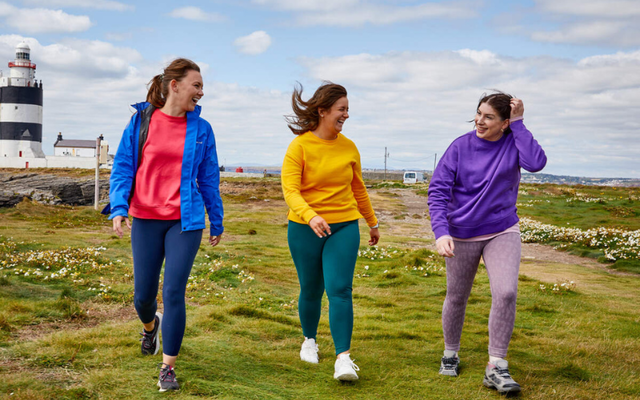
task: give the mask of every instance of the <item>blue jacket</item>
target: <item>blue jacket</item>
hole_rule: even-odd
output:
[[[187,123],[180,183],[180,204],[182,231],[205,229],[205,206],[210,222],[210,236],[217,236],[223,232],[223,207],[219,189],[220,178],[214,134],[209,123],[200,116],[201,107],[197,105],[194,111],[186,113]],[[140,162],[139,156],[147,136],[150,119],[155,107],[146,102],[132,105],[137,111],[132,117],[124,131],[115,157],[110,179],[110,205],[103,212],[111,212],[109,219],[119,216],[128,216],[129,203],[135,188],[135,178]]]

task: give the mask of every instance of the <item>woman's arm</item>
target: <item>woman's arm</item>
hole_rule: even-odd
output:
[[[210,125],[206,122],[206,146],[203,160],[200,164],[197,176],[197,182],[205,204],[210,223],[210,243],[215,246],[220,239],[216,240],[215,245],[212,241],[214,237],[218,237],[224,232],[223,221],[224,214],[223,205],[219,189],[220,179],[220,175],[214,134]]]
[[[358,209],[365,219],[370,229],[370,239],[368,243],[371,246],[375,245],[379,242],[380,234],[378,227],[379,222],[375,215],[373,208],[362,177],[361,164],[361,160],[359,152],[355,148],[356,154],[356,162],[353,166],[353,179],[351,185],[354,196],[358,205]]]
[[[377,226],[378,222],[371,204],[371,202],[362,177],[361,166],[361,161],[359,153],[356,148],[356,162],[353,166],[353,179],[351,185],[352,190],[357,203],[359,212],[363,215],[369,227]]]
[[[457,171],[458,151],[456,145],[452,144],[443,155],[438,164],[434,172],[429,185],[428,194],[428,203],[432,229],[437,239],[442,236],[449,235],[448,214],[448,205],[451,199],[451,193],[456,177]]]
[[[514,98],[511,101],[511,120],[510,127],[513,133],[515,145],[518,151],[519,157],[519,163],[521,167],[530,172],[537,172],[541,170],[545,167],[547,160],[544,150],[533,137],[530,131],[526,129],[523,122],[524,106],[522,100]]]
[[[283,162],[281,174],[281,179],[284,198],[287,204],[292,211],[305,222],[309,223],[314,217],[318,215],[309,205],[301,195],[301,189],[302,175],[304,168],[303,148],[294,140],[289,146]]]
[[[129,123],[123,132],[122,137],[115,156],[110,178],[110,208],[111,210],[109,220],[119,216],[127,218],[129,206],[128,200],[132,189],[133,178],[136,168],[134,157],[134,150],[135,136],[138,132],[135,128],[138,112],[132,116]]]

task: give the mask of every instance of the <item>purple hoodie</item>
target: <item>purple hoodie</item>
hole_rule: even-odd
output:
[[[436,238],[447,235],[463,239],[500,232],[512,226],[518,222],[516,203],[520,179],[520,167],[532,173],[543,169],[547,160],[544,151],[524,125],[522,119],[509,124],[512,132],[493,142],[478,138],[474,130],[454,140],[440,160],[431,180],[428,192],[428,202],[432,227]]]

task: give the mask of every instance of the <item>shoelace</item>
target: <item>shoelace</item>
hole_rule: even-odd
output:
[[[512,379],[509,372],[508,368],[500,368],[496,366],[495,368],[496,370],[496,374],[502,378],[505,379]]]
[[[456,359],[455,357],[447,358],[449,357],[445,357],[442,359],[442,363],[446,369],[448,369],[455,368],[456,364]]]
[[[354,360],[352,360],[349,358],[347,359],[352,368],[356,371],[359,371],[359,367],[354,363]]]
[[[316,352],[320,349],[319,348],[317,344],[317,343],[312,345],[308,342],[305,342],[303,347],[306,349],[307,348],[315,350]]]
[[[152,348],[153,346],[153,336],[152,334],[148,334],[143,331],[139,334],[143,336],[140,340],[145,348]]]
[[[160,369],[160,380],[164,382],[171,382],[175,381],[175,374],[174,369],[170,366],[162,367],[162,363],[159,363]]]

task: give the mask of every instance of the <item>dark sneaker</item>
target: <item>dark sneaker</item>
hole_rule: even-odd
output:
[[[459,373],[459,367],[460,361],[459,357],[447,357],[443,356],[441,360],[441,364],[439,374],[447,376],[457,377]]]
[[[159,334],[163,315],[159,312],[156,312],[154,330],[151,332],[147,332],[144,328],[142,333],[141,331],[142,338],[140,339],[141,343],[141,351],[143,355],[156,355],[158,352],[160,347]]]
[[[493,364],[488,364],[486,368],[483,383],[486,387],[495,389],[500,393],[516,393],[521,391],[521,388],[519,384],[513,380],[509,373],[507,360],[499,359]]]
[[[157,384],[160,392],[165,392],[171,390],[179,390],[179,385],[177,381],[174,368],[172,366],[161,363],[159,364],[160,368],[159,379]]]

